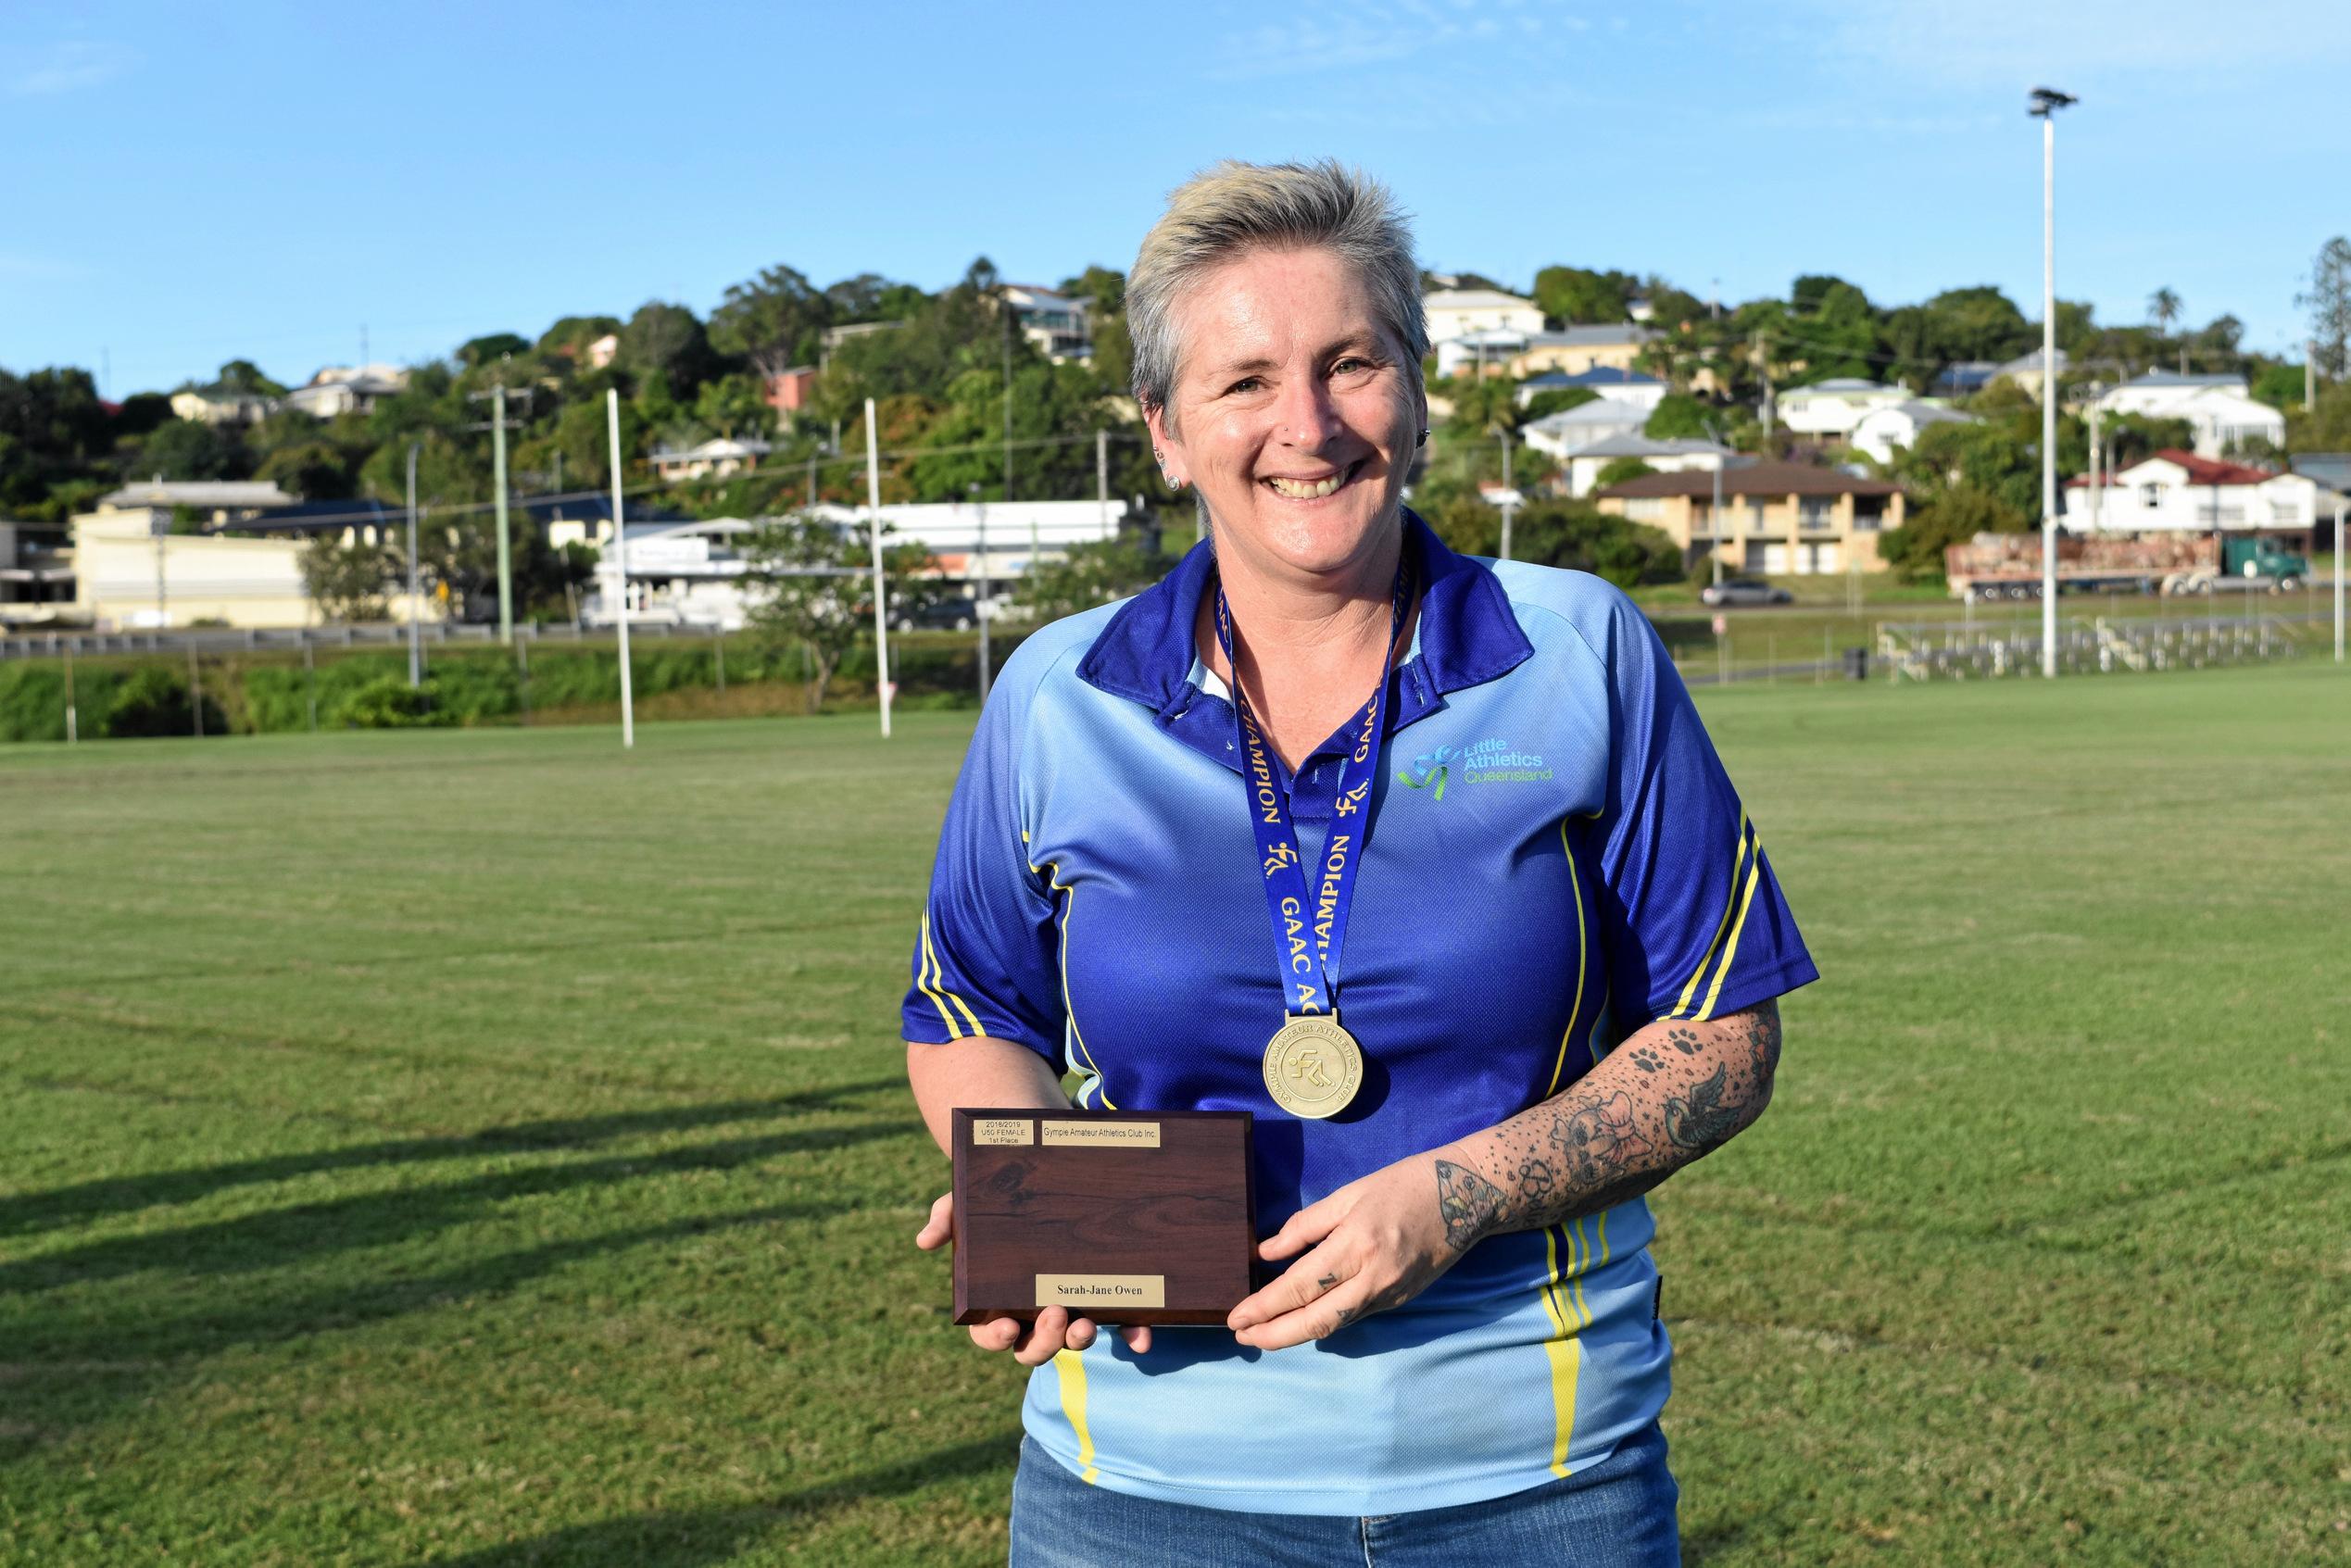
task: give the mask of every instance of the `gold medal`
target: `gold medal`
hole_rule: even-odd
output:
[[[1359,1088],[1363,1073],[1363,1055],[1354,1038],[1330,1015],[1292,1016],[1270,1040],[1264,1057],[1264,1078],[1272,1098],[1285,1110],[1301,1119],[1323,1119],[1336,1114],[1350,1103]]]

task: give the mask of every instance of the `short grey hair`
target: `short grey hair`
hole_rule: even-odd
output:
[[[1177,300],[1208,272],[1251,251],[1326,248],[1358,269],[1371,290],[1377,314],[1404,357],[1414,390],[1422,386],[1422,359],[1430,346],[1408,220],[1386,187],[1359,170],[1327,158],[1317,162],[1260,165],[1225,159],[1171,192],[1165,211],[1143,240],[1124,295],[1132,346],[1132,390],[1144,410],[1165,409],[1176,380],[1180,351],[1174,318]]]

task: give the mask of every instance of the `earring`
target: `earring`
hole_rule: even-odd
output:
[[[1420,433],[1419,437],[1420,444],[1426,445],[1430,435],[1430,430],[1425,426]]]
[[[1163,450],[1154,445],[1152,451],[1154,461],[1164,467],[1164,456]]]

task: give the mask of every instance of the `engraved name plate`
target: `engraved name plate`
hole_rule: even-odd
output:
[[[1255,1288],[1253,1210],[1250,1148],[1251,1119],[1248,1112],[1083,1113],[973,1109],[953,1111],[951,1139],[957,1237],[953,1263],[955,1321],[962,1324],[1006,1314],[1027,1320],[1050,1304],[1104,1323],[1221,1324],[1231,1307]]]

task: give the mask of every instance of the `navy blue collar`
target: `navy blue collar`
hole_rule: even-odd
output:
[[[1533,651],[1494,572],[1485,562],[1452,552],[1417,514],[1405,510],[1406,548],[1417,551],[1422,597],[1412,658],[1399,668],[1403,685],[1395,721],[1399,727],[1440,707],[1445,694],[1496,679],[1531,657]],[[1214,556],[1203,540],[1162,582],[1133,598],[1110,621],[1077,668],[1079,677],[1100,690],[1150,707],[1163,727],[1173,725],[1203,694],[1189,682],[1196,660],[1195,629],[1201,598],[1214,577]]]

